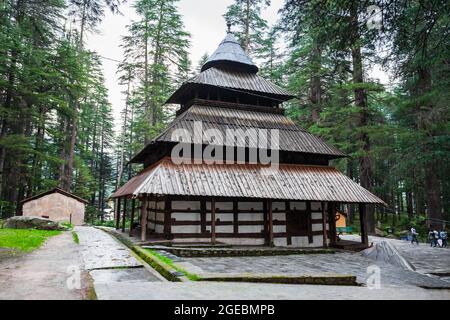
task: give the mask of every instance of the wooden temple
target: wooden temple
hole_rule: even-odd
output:
[[[345,157],[344,153],[301,128],[284,115],[282,103],[294,97],[290,93],[258,75],[258,68],[240,46],[232,34],[228,33],[217,49],[201,69],[201,73],[186,82],[168,99],[167,103],[181,105],[174,120],[162,133],[131,159],[131,163],[144,164],[144,170],[111,195],[116,200],[115,210],[116,228],[125,231],[125,219],[128,214],[131,220],[129,233],[139,232],[143,241],[150,239],[164,239],[179,243],[222,243],[236,245],[263,245],[309,247],[336,246],[336,230],[335,215],[337,206],[350,203],[359,205],[362,245],[368,246],[365,206],[369,204],[383,204],[383,201],[329,165],[330,160]],[[269,154],[277,150],[279,163],[276,169],[268,173],[263,170],[267,166],[258,155],[256,160],[249,155],[262,147],[252,142],[254,131],[276,130],[277,143],[273,143],[266,150]],[[213,145],[217,157],[217,150],[223,149],[223,161],[208,162],[194,151],[206,151]],[[182,144],[193,151],[182,155],[192,161],[180,164],[173,161],[173,149]],[[204,132],[225,132],[232,128],[236,136],[232,144],[228,141],[213,139]],[[200,139],[190,139],[201,127]],[[244,159],[237,157],[238,149],[243,151]],[[235,151],[230,159],[229,150]],[[266,140],[274,142],[272,136]]]

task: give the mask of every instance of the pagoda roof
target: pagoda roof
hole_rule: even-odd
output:
[[[228,33],[223,41],[219,45],[215,52],[210,56],[206,63],[202,66],[201,70],[202,72],[212,67],[225,64],[229,65],[233,65],[241,68],[247,71],[247,72],[256,73],[258,72],[258,68],[244,50],[233,35],[232,33]]]
[[[256,74],[257,73],[250,73],[240,69],[236,69],[221,67],[210,67],[196,76],[185,82],[167,101],[167,103],[179,103],[184,93],[190,90],[194,85],[205,85],[240,91],[257,94],[263,97],[279,100],[281,102],[289,100],[295,97],[295,96],[286,90]]]
[[[228,129],[233,130],[238,138],[234,146],[245,147],[251,147],[258,146],[258,136],[254,135],[259,133],[257,129],[277,129],[279,134],[279,141],[278,145],[272,144],[271,132],[267,132],[268,146],[266,149],[277,149],[284,151],[325,155],[332,159],[347,156],[342,151],[327,143],[322,139],[309,133],[305,130],[296,125],[293,121],[284,115],[281,109],[266,108],[267,112],[256,111],[237,104],[225,104],[207,105],[199,101],[180,115],[156,138],[151,142],[140,152],[132,158],[130,162],[135,163],[142,163],[153,151],[157,146],[156,142],[165,142],[178,143],[183,141],[187,141],[193,137],[195,129],[194,123],[201,123],[202,129],[201,133],[205,133],[209,129],[214,129],[218,130],[222,133],[224,140],[219,145],[227,146],[227,142],[225,138]],[[206,136],[202,142],[206,145],[210,144],[210,139]],[[175,130],[183,135],[172,137]],[[250,132],[249,139],[246,138]],[[251,129],[255,129],[252,134]]]
[[[384,204],[383,201],[333,167],[289,164],[281,164],[276,170],[270,171],[268,167],[258,164],[218,164],[212,165],[204,164],[175,164],[167,157],[144,170],[115,192],[112,197],[128,197],[137,198],[143,196],[154,195],[203,196],[268,199],[283,200],[314,201],[330,201],[346,203],[373,203]]]

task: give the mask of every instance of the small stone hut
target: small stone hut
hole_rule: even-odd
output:
[[[75,195],[55,187],[54,189],[48,191],[23,200],[22,202],[22,212],[23,216],[34,216],[47,218],[54,221],[66,221],[76,225],[84,225],[85,205],[89,204],[87,201]]]

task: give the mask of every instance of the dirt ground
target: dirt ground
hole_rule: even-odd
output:
[[[0,263],[0,299],[5,300],[13,299],[26,300],[33,300],[37,299],[54,300],[59,299],[70,300],[89,299],[90,283],[88,275],[83,269],[83,261],[80,252],[80,247],[73,241],[71,232],[63,232],[62,234],[51,238],[39,249],[27,254],[21,254],[16,256],[9,254]],[[76,285],[71,288],[68,286],[67,281],[78,277],[79,270],[80,285],[78,289]]]

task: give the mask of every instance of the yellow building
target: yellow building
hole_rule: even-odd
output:
[[[347,214],[339,210],[336,210],[336,228],[346,228],[347,226],[346,222],[347,216]]]

